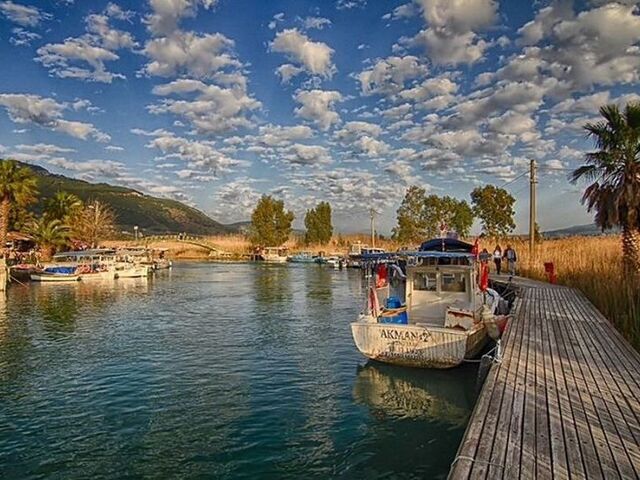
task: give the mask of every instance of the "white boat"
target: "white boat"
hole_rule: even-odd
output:
[[[286,263],[288,258],[287,253],[287,249],[283,247],[264,247],[258,254],[258,259],[264,262],[269,263]]]
[[[485,322],[493,321],[492,312],[498,307],[500,299],[495,291],[488,295],[478,287],[475,257],[471,252],[471,245],[451,238],[423,243],[419,252],[396,254],[363,255],[363,261],[377,263],[376,286],[371,287],[366,309],[351,326],[353,338],[359,351],[368,358],[392,364],[426,368],[451,368],[478,354],[486,344],[488,339]],[[406,261],[406,274],[393,262],[399,258]],[[393,290],[388,280],[389,275],[394,275],[398,284]],[[491,301],[489,310],[484,306],[488,297]]]
[[[366,255],[386,253],[384,249],[378,248],[368,247],[367,245],[360,242],[356,242],[349,246],[349,251],[347,257],[346,266],[349,268],[361,268],[362,262],[362,255]]]
[[[115,262],[116,252],[112,249],[92,249],[88,250],[62,252],[54,255],[52,263],[46,266],[47,268],[58,267],[68,267],[75,268],[81,280],[111,280],[115,279]]]
[[[50,267],[36,271],[30,274],[30,278],[32,281],[43,282],[75,282],[80,280],[80,276],[74,267]]]
[[[115,274],[116,278],[140,278],[148,276],[150,270],[148,265],[138,265],[133,263],[127,262],[117,262],[115,268]]]

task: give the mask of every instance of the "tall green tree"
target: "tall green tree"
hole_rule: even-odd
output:
[[[512,232],[515,227],[514,217],[515,213],[514,207],[515,199],[507,190],[493,185],[487,185],[475,188],[471,193],[471,198],[474,214],[481,220],[483,232],[490,237],[495,237],[504,236]]]
[[[594,142],[597,150],[586,154],[584,165],[572,172],[571,181],[576,182],[582,178],[591,184],[585,189],[582,199],[589,211],[595,211],[595,223],[604,230],[618,225],[622,230],[622,241],[623,259],[626,271],[636,274],[640,274],[640,102],[626,104],[623,112],[615,105],[608,105],[600,108],[600,113],[604,120],[596,123],[587,123],[584,127],[588,135]]]
[[[426,236],[427,223],[425,216],[425,209],[426,193],[425,189],[417,186],[409,186],[407,190],[400,206],[397,211],[397,225],[393,228],[392,233],[395,240],[402,243],[416,243],[422,241]]]
[[[116,220],[116,216],[112,209],[106,204],[96,200],[94,200],[85,205],[81,211],[73,218],[72,228],[71,232],[74,238],[89,243],[93,248],[97,247],[100,241],[108,238],[115,232]]]
[[[66,223],[72,217],[78,214],[82,210],[83,204],[80,198],[73,194],[63,191],[58,191],[51,197],[46,200],[44,204],[44,216],[49,220],[59,220]]]
[[[313,243],[327,244],[331,239],[333,234],[332,217],[332,213],[330,204],[326,202],[321,202],[313,209],[307,210],[304,221],[306,230],[305,235],[305,240],[306,244]]]
[[[252,214],[249,238],[253,245],[270,246],[280,246],[288,240],[292,230],[292,223],[295,218],[293,212],[285,210],[283,201],[275,199],[268,195],[263,195],[256,206]]]
[[[57,249],[62,248],[68,244],[69,236],[69,227],[58,219],[48,219],[44,216],[39,219],[34,221],[29,228],[29,232],[43,253],[44,259],[50,259]]]
[[[408,188],[400,207],[397,211],[397,225],[393,230],[393,235],[396,240],[405,243],[416,243],[428,238],[433,238],[440,234],[441,225],[445,224],[448,229],[454,230],[461,236],[468,236],[474,217],[473,210],[466,201],[447,196],[427,195],[424,189],[416,186],[412,186]]]
[[[37,197],[37,181],[30,168],[21,166],[13,160],[0,160],[0,248],[4,248],[6,244],[8,231],[12,213],[16,213],[16,210],[27,206],[35,201]]]

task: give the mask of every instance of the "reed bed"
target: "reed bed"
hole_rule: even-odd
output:
[[[579,289],[600,310],[637,350],[640,350],[640,284],[639,279],[624,275],[621,250],[621,240],[618,235],[593,237],[572,237],[542,241],[536,246],[533,261],[529,258],[528,243],[519,239],[510,242],[518,254],[519,274],[539,280],[547,280],[544,269],[544,262],[553,262],[557,276],[558,283]],[[496,243],[486,243],[480,247],[485,247],[491,252]],[[501,242],[502,248],[506,247],[506,242]]]

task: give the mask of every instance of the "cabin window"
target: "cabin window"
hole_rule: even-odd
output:
[[[466,292],[466,277],[464,273],[442,273],[441,278],[441,292]]]
[[[437,287],[437,278],[435,272],[425,272],[423,273],[415,273],[413,281],[413,289],[423,291],[436,291]]]

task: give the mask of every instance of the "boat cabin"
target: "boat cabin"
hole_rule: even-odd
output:
[[[112,249],[89,249],[91,250],[74,251],[62,252],[54,255],[53,260],[56,264],[75,264],[106,265],[115,263],[116,251]]]
[[[463,254],[443,255],[436,258],[432,257],[422,258],[420,262],[413,265],[407,265],[406,273],[405,300],[410,323],[421,323],[447,327],[459,326],[466,329],[471,327],[476,317],[477,310],[482,304],[476,284],[476,271],[471,261]]]

